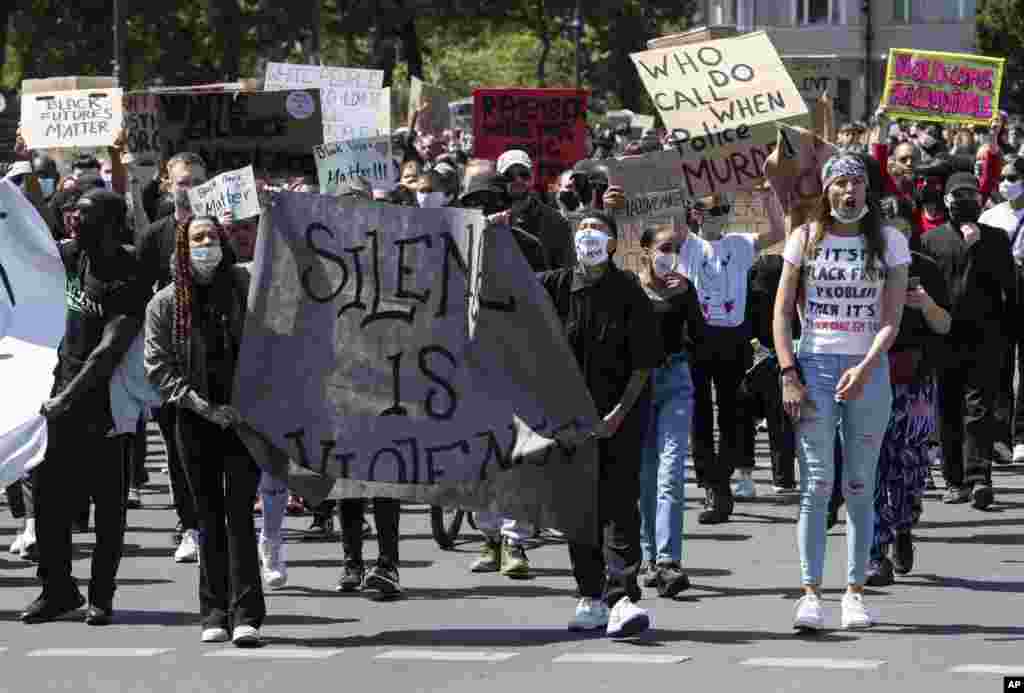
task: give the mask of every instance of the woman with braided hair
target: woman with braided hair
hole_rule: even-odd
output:
[[[231,403],[232,386],[242,335],[249,276],[245,268],[234,264],[234,256],[221,225],[213,217],[196,217],[177,230],[172,265],[173,283],[161,290],[148,305],[146,319],[145,358],[146,373],[166,403],[174,404],[177,410],[176,435],[199,520],[200,576],[199,593],[203,642],[223,642],[231,638],[237,646],[252,646],[260,643],[259,630],[266,612],[258,565],[256,536],[252,513],[261,472],[232,428],[242,419]]]

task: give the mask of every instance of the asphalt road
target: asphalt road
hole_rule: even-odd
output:
[[[870,631],[851,633],[837,629],[845,566],[845,523],[832,530],[828,546],[826,608],[832,630],[813,637],[796,636],[790,627],[799,576],[795,537],[796,499],[771,497],[763,440],[759,445],[758,501],[739,505],[731,523],[710,528],[696,524],[700,491],[689,485],[683,560],[695,586],[673,601],[662,600],[650,589],[643,603],[653,614],[654,628],[636,641],[620,642],[568,633],[565,626],[574,608],[574,587],[565,546],[552,542],[530,551],[533,579],[514,582],[497,575],[472,575],[466,570],[480,544],[469,528],[454,552],[439,551],[431,537],[426,507],[406,507],[402,520],[402,602],[379,602],[333,591],[341,565],[338,543],[303,543],[295,540],[310,518],[288,518],[290,582],[286,588],[269,593],[264,649],[248,650],[199,643],[196,566],[173,564],[169,535],[175,523],[165,477],[155,471],[141,510],[130,510],[126,557],[121,567],[115,626],[87,628],[79,618],[29,627],[18,622],[18,613],[38,592],[32,566],[4,553],[0,566],[0,691],[276,691],[325,690],[521,692],[662,689],[739,691],[980,691],[1003,691],[1003,673],[1024,673],[1024,465],[996,468],[997,502],[989,512],[938,503],[939,492],[931,492],[917,536],[918,553],[914,573],[888,588],[868,590],[867,603],[880,613],[880,625]],[[76,575],[87,577],[91,534],[77,535]],[[16,522],[0,511],[0,539],[10,542],[16,531]],[[375,556],[375,541],[369,541],[367,557]]]

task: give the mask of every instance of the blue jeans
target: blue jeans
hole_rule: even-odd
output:
[[[643,559],[652,562],[681,562],[683,515],[685,504],[685,470],[694,402],[694,388],[686,355],[678,354],[670,357],[667,367],[655,369],[651,416],[642,454],[640,481],[641,544]]]
[[[799,360],[810,401],[804,403],[796,429],[801,497],[798,534],[803,585],[821,586],[825,557],[827,512],[835,474],[835,444],[838,427],[842,442],[843,466],[843,493],[847,507],[848,584],[863,585],[874,529],[874,490],[879,455],[891,411],[892,399],[887,359],[872,370],[860,398],[854,401],[836,402],[836,388],[843,373],[861,361],[861,356],[818,354],[800,354]]]

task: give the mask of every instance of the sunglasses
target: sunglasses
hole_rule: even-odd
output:
[[[529,169],[517,167],[510,169],[506,172],[506,176],[511,179],[529,180],[532,179],[532,173]]]
[[[1012,183],[1017,183],[1022,177],[1018,175],[1004,175],[1000,177],[1000,181]]]

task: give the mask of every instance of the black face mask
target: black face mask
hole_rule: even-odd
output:
[[[568,210],[573,211],[577,209],[580,205],[580,198],[573,190],[563,190],[558,193],[559,202]]]
[[[949,213],[950,221],[956,229],[965,224],[976,223],[981,215],[981,209],[980,204],[975,200],[972,199],[968,200],[954,200],[953,204],[949,206]]]

